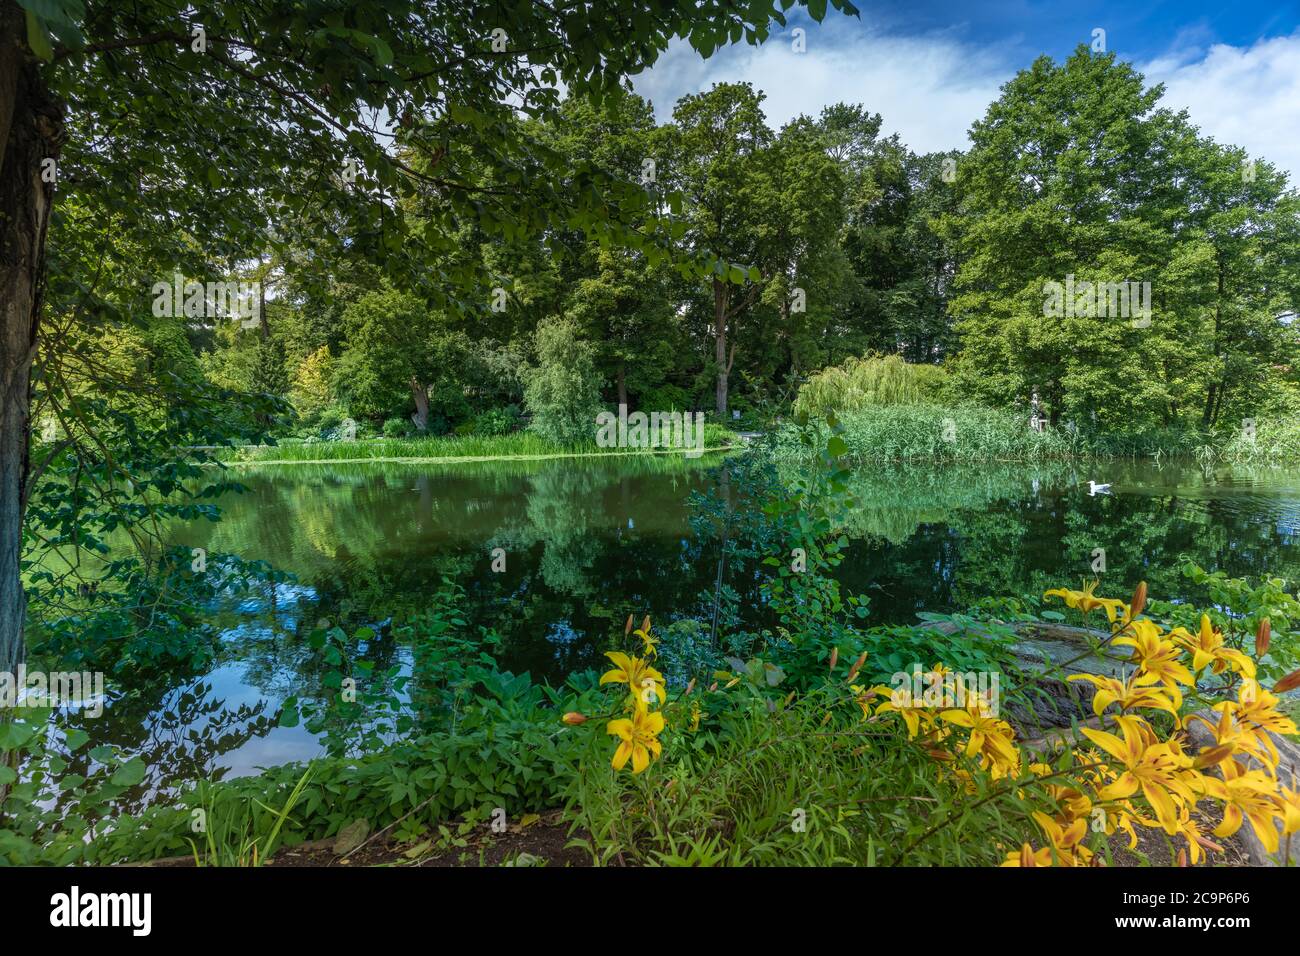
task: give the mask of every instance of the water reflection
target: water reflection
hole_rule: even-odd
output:
[[[555,677],[574,669],[598,666],[627,613],[650,614],[658,621],[703,614],[717,572],[718,542],[691,535],[687,499],[692,489],[730,496],[735,492],[719,461],[619,459],[446,466],[410,465],[279,466],[242,473],[250,493],[227,500],[223,521],[179,528],[177,542],[268,562],[295,575],[298,583],[229,596],[235,624],[224,633],[218,661],[207,673],[180,675],[116,693],[103,719],[81,722],[96,743],[111,743],[143,756],[151,771],[138,802],[179,780],[237,775],[319,753],[319,743],[302,727],[276,727],[274,718],[285,696],[319,697],[322,674],[300,635],[323,616],[350,626],[374,624],[421,604],[447,579],[465,588],[471,626],[493,627],[503,638],[498,655],[508,669]],[[1095,548],[1106,549],[1106,578],[1120,594],[1144,577],[1156,596],[1186,592],[1176,570],[1182,556],[1231,574],[1296,576],[1300,566],[1300,471],[1204,470],[1181,465],[1111,462],[1096,466],[884,467],[857,470],[852,489],[859,502],[843,528],[852,543],[840,573],[846,585],[871,596],[872,623],[913,622],[916,611],[960,608],[984,596],[1016,594],[1077,580],[1088,572]],[[376,638],[355,652],[381,669],[411,670],[410,652],[381,625]],[[758,603],[758,569],[728,564],[727,584],[739,591],[742,608]],[[1112,485],[1110,495],[1088,495],[1089,480]],[[505,570],[492,571],[493,548],[505,549]]]

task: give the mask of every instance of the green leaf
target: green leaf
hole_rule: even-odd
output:
[[[300,721],[300,713],[297,706],[296,698],[291,697],[285,701],[280,714],[279,721],[279,726],[289,728],[297,726]]]
[[[7,724],[0,724],[0,751],[17,749],[27,743],[34,736],[34,729],[26,723],[11,723]]]
[[[112,784],[122,787],[132,787],[138,785],[144,780],[146,773],[146,766],[141,758],[135,757],[117,769],[109,779]]]
[[[44,26],[33,12],[29,10],[26,13],[27,41],[32,51],[41,61],[50,62],[53,58],[53,51],[46,31]]]

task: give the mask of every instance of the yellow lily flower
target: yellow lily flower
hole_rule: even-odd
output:
[[[1169,638],[1193,653],[1192,671],[1198,673],[1209,664],[1212,673],[1217,675],[1229,668],[1250,678],[1254,678],[1256,673],[1255,662],[1242,652],[1224,646],[1223,632],[1214,628],[1208,616],[1202,615],[1199,632],[1194,638],[1185,628],[1177,628],[1170,632]]]
[[[1093,699],[1094,713],[1100,716],[1111,703],[1118,703],[1122,712],[1142,708],[1167,711],[1177,719],[1183,702],[1181,694],[1176,685],[1162,689],[1149,686],[1140,686],[1136,680],[1136,675],[1123,682],[1116,678],[1089,674],[1068,676],[1067,681],[1081,680],[1091,682],[1098,689]]]
[[[1283,832],[1289,835],[1300,831],[1300,789],[1281,785],[1276,796],[1277,806],[1283,821]]]
[[[627,683],[630,691],[638,704],[647,704],[651,702],[646,699],[646,692],[652,690],[659,704],[667,703],[665,680],[662,674],[642,659],[629,656],[620,652],[607,652],[606,656],[617,666],[600,677],[599,683]]]
[[[1227,761],[1222,766],[1224,779],[1205,778],[1206,791],[1212,796],[1225,802],[1224,818],[1213,832],[1220,837],[1230,836],[1238,831],[1245,819],[1249,819],[1253,830],[1269,853],[1277,852],[1279,844],[1279,833],[1273,820],[1282,814],[1273,797],[1276,784],[1261,770],[1246,771],[1235,761]]]
[[[640,638],[643,644],[643,653],[647,658],[652,657],[657,657],[657,646],[659,639],[657,636],[652,634],[648,616],[642,627],[634,632],[634,636]]]
[[[1061,597],[1068,607],[1078,609],[1086,616],[1099,607],[1104,609],[1110,622],[1115,623],[1117,610],[1124,605],[1119,599],[1107,599],[1094,597],[1094,592],[1099,583],[1099,579],[1084,582],[1080,591],[1075,591],[1062,588],[1049,590],[1044,593],[1044,597]]]
[[[1278,760],[1278,754],[1268,732],[1292,736],[1297,733],[1296,723],[1291,719],[1275,709],[1279,698],[1266,690],[1254,680],[1245,679],[1239,688],[1237,702],[1225,701],[1215,705],[1214,709],[1231,714],[1238,723],[1243,733],[1252,737],[1270,755],[1269,764],[1274,767]]]
[[[995,778],[1019,771],[1020,756],[1013,741],[1014,731],[1008,723],[987,715],[986,710],[977,704],[964,709],[953,709],[942,711],[939,716],[944,721],[969,730],[969,737],[965,751],[967,756],[979,755],[981,766],[991,771]]]
[[[1214,843],[1202,834],[1199,823],[1191,818],[1190,809],[1185,806],[1179,810],[1178,831],[1187,841],[1191,865],[1196,865],[1204,855],[1204,850],[1211,850],[1222,853],[1222,847]]]
[[[1198,716],[1194,718],[1202,723],[1214,733],[1216,747],[1207,749],[1200,756],[1203,765],[1208,753],[1221,747],[1228,747],[1224,761],[1237,754],[1246,754],[1271,767],[1276,759],[1267,747],[1273,746],[1266,735],[1257,735],[1254,729],[1235,720],[1232,711],[1226,708],[1220,710],[1220,718],[1217,726],[1211,725],[1207,719]]]
[[[1048,783],[1046,787],[1048,793],[1061,810],[1056,818],[1064,823],[1071,823],[1077,819],[1089,820],[1093,802],[1088,796],[1078,789],[1062,784]],[[1046,767],[1046,771],[1038,769],[1034,771],[1037,775],[1049,774],[1054,772],[1050,765],[1037,765],[1041,767]]]
[[[641,773],[649,766],[652,754],[656,757],[661,756],[662,746],[656,736],[665,728],[664,716],[659,712],[649,712],[641,706],[636,706],[631,719],[616,719],[607,723],[607,733],[618,736],[621,741],[612,758],[612,766],[615,771],[620,770],[631,758],[633,774]]]
[[[1045,847],[1035,852],[1029,843],[1024,843],[1019,851],[1010,851],[1002,867],[1051,867],[1054,861],[1051,847]]]
[[[1072,866],[1086,866],[1091,862],[1092,852],[1081,843],[1088,833],[1088,820],[1081,818],[1062,823],[1040,811],[1033,811],[1032,816],[1047,837],[1050,844],[1057,852],[1057,857],[1061,865]]]
[[[849,687],[854,696],[854,700],[860,708],[864,719],[868,718],[872,715],[871,707],[875,699],[883,689],[888,693],[889,689],[882,686],[867,688],[854,684]]]
[[[1178,682],[1192,687],[1196,682],[1191,672],[1178,659],[1182,653],[1177,645],[1163,637],[1155,624],[1147,619],[1131,622],[1130,627],[1133,633],[1116,638],[1112,643],[1116,646],[1130,646],[1134,649],[1132,658],[1138,665],[1141,672],[1134,680],[1135,684],[1143,685],[1158,682],[1168,688],[1176,688]]]
[[[876,707],[875,714],[897,713],[903,720],[907,728],[910,740],[916,738],[920,730],[920,725],[924,720],[927,730],[934,726],[934,715],[923,707],[913,705],[909,697],[896,705],[893,700],[894,689],[885,685],[879,685],[870,689],[871,694],[883,694],[885,700]]]
[[[690,718],[689,729],[693,732],[698,731],[701,720],[706,716],[702,709],[698,699],[692,702],[691,714]]]
[[[1174,751],[1168,742],[1158,742],[1142,719],[1134,716],[1116,717],[1124,739],[1107,732],[1084,727],[1080,730],[1100,748],[1120,763],[1123,769],[1114,782],[1098,790],[1097,796],[1102,801],[1128,798],[1140,788],[1147,802],[1155,812],[1160,825],[1171,835],[1177,832],[1179,806],[1184,801],[1196,802],[1196,792],[1188,782],[1186,771],[1190,770],[1190,759]]]

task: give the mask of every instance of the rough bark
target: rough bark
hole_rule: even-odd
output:
[[[713,281],[714,304],[715,356],[718,368],[715,401],[716,412],[720,418],[725,418],[727,410],[729,366],[727,362],[727,317],[728,291],[726,283],[715,277]]]
[[[412,414],[411,419],[421,433],[427,431],[429,419],[429,404],[427,388],[415,376],[411,377],[410,386],[414,403],[417,410]]]
[[[13,670],[24,657],[24,629],[26,602],[19,571],[23,514],[30,468],[29,449],[31,368],[36,355],[45,263],[45,244],[54,185],[42,180],[42,160],[58,157],[63,137],[62,108],[48,96],[37,63],[26,47],[25,13],[11,0],[0,0],[0,670]]]

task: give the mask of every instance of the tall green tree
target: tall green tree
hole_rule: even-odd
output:
[[[729,382],[738,343],[737,325],[758,300],[764,286],[757,263],[765,243],[762,216],[768,180],[763,169],[774,135],[760,106],[765,96],[746,83],[722,83],[701,94],[684,96],[675,106],[672,181],[685,197],[686,241],[691,249],[717,258],[713,270],[707,275],[710,330],[714,339],[715,411],[720,417],[727,413]]]
[[[1294,302],[1294,255],[1287,266],[1282,235],[1293,234],[1294,200],[1282,197],[1283,179],[1263,164],[1252,183],[1243,186],[1244,156],[1218,149],[1200,138],[1185,116],[1160,107],[1161,86],[1148,87],[1132,67],[1082,46],[1061,65],[1044,56],[1013,78],[972,131],[972,150],[957,163],[958,208],[944,223],[961,260],[950,305],[962,349],[954,367],[959,388],[988,403],[1026,402],[1037,391],[1055,425],[1063,418],[1109,430],[1173,423],[1194,403],[1204,424],[1213,424],[1219,395],[1235,369],[1242,386],[1253,379],[1246,366],[1280,357],[1279,314]],[[1113,288],[1129,283],[1130,307],[1098,284]],[[1271,279],[1238,256],[1268,259]]]

